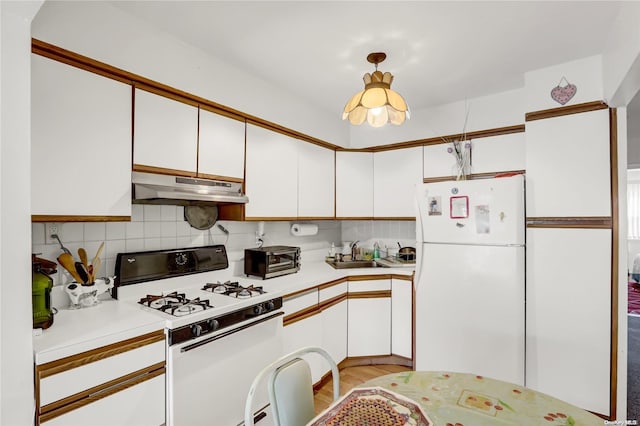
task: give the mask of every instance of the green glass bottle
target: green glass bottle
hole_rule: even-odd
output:
[[[32,293],[33,327],[34,329],[39,328],[46,329],[53,324],[53,311],[51,308],[51,290],[53,286],[53,281],[51,277],[41,271],[41,267],[40,263],[34,263],[32,271]]]

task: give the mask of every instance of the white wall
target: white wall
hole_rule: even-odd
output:
[[[32,425],[34,420],[32,325],[31,311],[30,231],[30,29],[31,20],[41,5],[39,1],[27,2],[0,2],[0,217],[0,425]]]
[[[604,91],[605,98],[610,106],[627,106],[640,87],[640,2],[623,2],[620,7],[620,12],[608,38],[603,56],[603,69]]]
[[[407,121],[401,126],[388,125],[381,128],[373,128],[365,125],[351,127],[351,147],[358,148],[421,139],[460,133],[464,130],[465,116],[468,110],[467,131],[479,130],[523,124],[525,111],[523,102],[525,93],[522,89],[518,89],[486,96],[453,103],[431,108],[411,111],[411,119]]]
[[[551,98],[551,90],[559,84],[563,77],[576,86],[577,91],[573,98],[565,106],[604,99],[602,76],[602,55],[597,55],[591,57],[528,72],[525,75],[525,100],[524,105],[527,112],[549,109],[563,106]],[[559,86],[565,86],[564,80]]]
[[[199,96],[335,144],[348,146],[349,124],[336,119],[336,113],[319,109],[288,92],[287,87],[275,87],[260,78],[205,54],[202,50],[193,47],[104,2],[91,1],[66,2],[62,1],[50,1],[45,3],[35,19],[32,28],[32,36],[41,40]]]

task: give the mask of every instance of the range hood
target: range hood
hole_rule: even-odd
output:
[[[193,205],[242,204],[249,202],[248,198],[242,192],[242,183],[207,179],[183,177],[141,172],[132,172],[133,196],[133,202],[139,204],[163,204],[188,206]]]

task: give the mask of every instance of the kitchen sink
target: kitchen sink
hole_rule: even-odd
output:
[[[354,261],[344,261],[340,262],[330,261],[325,262],[333,267],[333,268],[338,269],[361,268],[367,268],[380,267],[374,260],[356,260]]]

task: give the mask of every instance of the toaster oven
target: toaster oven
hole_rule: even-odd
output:
[[[257,276],[263,279],[266,279],[297,272],[300,268],[300,248],[288,246],[268,246],[264,247],[251,249],[245,249],[244,264],[244,273],[248,276]]]

